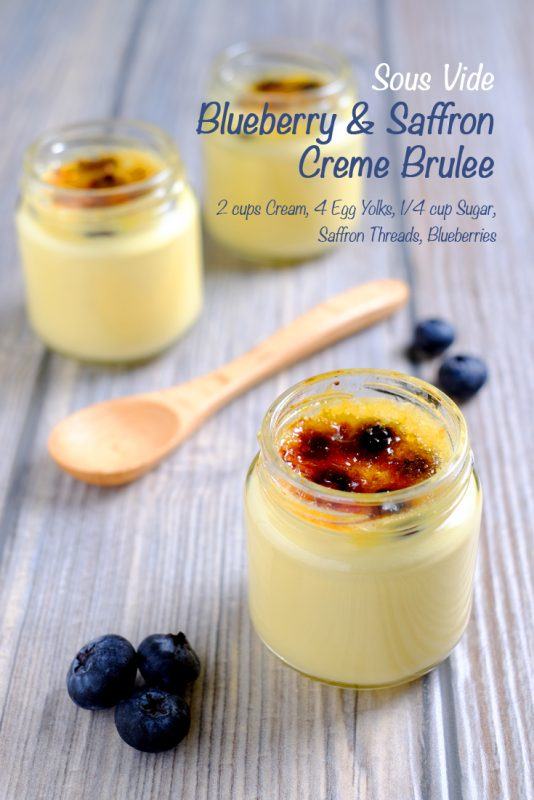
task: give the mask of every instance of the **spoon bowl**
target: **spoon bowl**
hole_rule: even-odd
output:
[[[48,444],[50,454],[60,467],[77,479],[94,484],[111,486],[131,482],[158,463],[177,442],[180,427],[178,414],[173,408],[155,399],[140,397],[114,399],[87,407],[69,416],[53,429]]]

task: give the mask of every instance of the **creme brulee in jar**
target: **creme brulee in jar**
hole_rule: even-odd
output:
[[[202,273],[198,205],[186,179],[176,146],[162,131],[145,123],[112,120],[70,126],[42,137],[28,149],[25,159],[21,199],[17,213],[17,226],[26,286],[28,312],[33,328],[48,346],[60,352],[84,360],[113,363],[134,361],[150,357],[167,347],[196,320],[202,305]]]
[[[305,178],[299,172],[300,157],[307,146],[315,145],[320,132],[316,123],[307,134],[304,124],[299,124],[295,134],[238,135],[216,132],[204,136],[205,219],[208,230],[215,240],[248,260],[267,263],[292,262],[319,255],[332,246],[318,239],[321,226],[339,228],[341,207],[355,208],[360,199],[361,178],[334,178],[331,173],[323,178]],[[214,65],[209,95],[210,100],[230,103],[229,109],[236,114],[251,112],[260,114],[265,106],[276,115],[289,114],[336,113],[337,117],[332,140],[320,145],[321,157],[355,156],[362,153],[361,136],[350,135],[346,128],[356,96],[355,84],[348,64],[341,55],[322,47],[303,48],[301,44],[275,41],[271,43],[235,45],[224,52]],[[252,206],[261,211],[245,213]]]
[[[246,496],[249,562],[249,603],[254,627],[265,644],[286,663],[308,676],[337,685],[361,688],[378,688],[403,683],[423,674],[445,659],[461,637],[469,618],[481,512],[481,491],[473,465],[465,421],[456,404],[430,384],[398,373],[375,370],[348,370],[319,376],[294,386],[273,403],[264,420],[260,435],[260,450],[248,474]]]

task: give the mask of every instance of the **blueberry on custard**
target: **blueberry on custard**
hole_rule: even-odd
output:
[[[303,432],[301,439],[301,445],[303,453],[308,457],[317,460],[321,460],[327,457],[330,448],[330,444],[328,436],[315,431]]]
[[[279,451],[282,459],[303,477],[319,485],[349,493],[373,493],[388,492],[406,488],[422,481],[434,474],[440,463],[440,456],[427,439],[432,436],[425,427],[425,422],[421,425],[405,415],[401,407],[369,400],[353,403],[347,401],[330,405],[325,403],[318,413],[295,421],[287,427],[281,439]],[[431,425],[432,433],[440,440],[439,435]]]
[[[379,424],[375,424],[365,428],[361,433],[358,440],[359,446],[365,451],[370,454],[377,454],[382,452],[390,446],[394,438],[393,432],[386,426]]]
[[[310,478],[314,482],[329,488],[340,491],[353,492],[357,492],[359,488],[359,482],[353,478],[345,471],[341,469],[329,468],[318,472]]]

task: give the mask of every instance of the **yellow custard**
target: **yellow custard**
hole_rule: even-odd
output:
[[[299,160],[307,146],[317,144],[316,139],[320,134],[317,123],[308,131],[303,124],[294,135],[231,135],[218,132],[204,137],[205,219],[209,231],[217,241],[250,260],[264,262],[291,262],[319,255],[332,246],[318,240],[321,226],[337,227],[343,223],[353,227],[355,222],[345,215],[359,203],[361,187],[358,178],[304,178],[299,173]],[[286,113],[336,113],[338,117],[331,142],[320,145],[322,156],[349,157],[361,154],[361,136],[351,136],[345,128],[357,95],[348,65],[338,55],[317,50],[311,54],[295,47],[247,45],[229,49],[216,64],[210,98],[230,102],[235,113],[253,111],[260,113],[266,103],[275,115]]]
[[[196,320],[202,305],[202,274],[198,202],[185,180],[177,151],[164,133],[142,123],[109,122],[72,126],[37,142],[28,152],[17,222],[30,320],[37,333],[53,349],[88,361],[125,362],[148,358],[168,346]]]
[[[249,597],[252,620],[260,637],[275,654],[300,672],[326,682],[361,688],[387,687],[413,679],[442,661],[460,639],[469,617],[481,511],[481,492],[472,464],[464,419],[452,402],[433,387],[397,373],[353,370],[319,377],[295,387],[270,407],[260,435],[261,450],[248,475],[246,497],[249,562]]]

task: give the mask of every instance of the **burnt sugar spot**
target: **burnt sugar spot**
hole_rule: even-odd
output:
[[[112,156],[106,156],[106,157],[90,159],[79,159],[77,162],[73,162],[81,173],[88,172],[101,171],[107,169],[114,169],[117,165],[117,159]]]
[[[313,482],[321,485],[341,491],[352,492],[356,492],[360,491],[360,485],[359,481],[349,474],[349,471],[338,468],[327,467],[329,468],[315,470],[310,478]]]
[[[124,185],[113,173],[105,173],[93,179],[88,183],[88,188],[96,189],[103,188],[109,188]]]
[[[307,76],[284,76],[280,77],[269,77],[256,81],[253,86],[254,91],[261,93],[288,94],[305,92],[319,89],[323,84],[320,80]]]
[[[301,432],[300,441],[300,446],[303,457],[312,461],[321,461],[327,458],[330,451],[331,441],[327,435],[314,430],[305,430]]]
[[[50,181],[59,187],[72,189],[105,188],[123,186],[142,181],[154,174],[155,170],[152,164],[145,163],[140,155],[136,158],[133,154],[126,157],[108,155],[92,159],[88,158],[77,159],[61,165],[55,169],[49,177]]]
[[[398,464],[398,469],[406,475],[417,479],[413,482],[424,479],[427,475],[430,465],[428,459],[422,456],[416,456],[412,458],[408,457],[403,459]]]
[[[93,158],[85,157],[75,159],[60,165],[44,175],[45,180],[52,185],[66,190],[80,190],[80,197],[74,194],[58,197],[55,202],[76,207],[86,207],[114,205],[128,201],[145,193],[146,189],[141,186],[137,190],[134,184],[142,184],[156,174],[161,166],[149,153],[134,149],[101,154]],[[128,191],[112,194],[99,194],[99,190],[114,189],[120,187],[128,187]],[[83,190],[95,190],[91,196],[83,194]]]
[[[358,421],[351,419],[324,419],[320,417],[302,419],[292,426],[283,438],[279,451],[282,458],[296,471],[308,480],[323,486],[343,491],[368,493],[392,491],[409,487],[426,479],[435,473],[441,461],[436,453],[426,447],[413,433],[406,433],[402,427],[391,421],[372,420]]]

